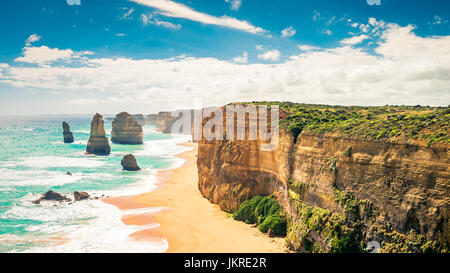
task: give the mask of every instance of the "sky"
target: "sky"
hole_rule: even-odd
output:
[[[147,114],[165,110],[186,109],[244,101],[265,100],[338,105],[417,105],[446,106],[450,104],[450,1],[390,0],[310,0],[172,0],[15,0],[2,2],[0,8],[0,115],[10,115],[118,113],[122,111]]]

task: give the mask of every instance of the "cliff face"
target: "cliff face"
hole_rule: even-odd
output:
[[[357,200],[364,200],[353,207],[358,209],[357,216],[347,215],[347,219],[354,217],[368,225],[364,230],[365,240],[384,240],[376,228],[406,234],[411,230],[429,239],[438,240],[443,243],[450,243],[450,171],[449,148],[444,144],[430,147],[426,145],[397,143],[386,141],[363,141],[341,136],[336,133],[314,134],[304,132],[295,137],[293,133],[281,129],[278,148],[273,151],[260,151],[260,141],[213,141],[203,140],[199,141],[198,157],[199,189],[202,195],[228,212],[234,212],[244,200],[254,196],[274,194],[290,219],[291,233],[286,239],[294,250],[304,250],[301,242],[295,241],[300,237],[300,241],[307,239],[303,231],[296,230],[293,223],[300,221],[299,201],[305,205],[343,214],[347,214],[351,208],[338,199],[341,193],[348,193]],[[324,243],[324,239],[314,233],[308,233],[309,239]],[[362,216],[369,206],[371,217]]]
[[[123,113],[118,114],[112,123],[111,141],[114,143],[123,144],[143,144],[143,133],[142,126],[136,121],[135,121],[131,115],[125,112],[121,112]]]
[[[91,123],[90,137],[89,138],[86,150],[86,153],[90,154],[103,155],[110,155],[111,150],[108,139],[104,128],[104,124],[103,117],[97,113],[94,117]]]

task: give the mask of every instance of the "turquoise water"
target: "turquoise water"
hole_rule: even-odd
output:
[[[121,145],[111,144],[112,152],[110,156],[90,156],[84,154],[89,135],[91,117],[39,117],[35,118],[0,118],[0,252],[22,251],[79,252],[112,252],[141,251],[158,252],[163,250],[167,242],[157,242],[144,246],[128,240],[126,236],[140,228],[125,226],[119,221],[122,215],[119,210],[98,200],[85,201],[55,206],[50,201],[37,205],[31,202],[50,189],[65,194],[73,200],[72,191],[86,191],[96,196],[117,196],[130,195],[152,190],[155,182],[153,176],[155,171],[176,165],[178,159],[173,156],[185,149],[175,143],[188,140],[185,136],[175,136],[162,134],[149,127],[144,127],[144,145]],[[120,163],[122,156],[129,153],[133,153],[144,170],[140,172],[127,172],[122,170]],[[76,141],[72,144],[65,144],[62,140],[62,120],[69,123]],[[105,121],[105,129],[110,139],[111,121]],[[71,171],[72,177],[65,174]]]

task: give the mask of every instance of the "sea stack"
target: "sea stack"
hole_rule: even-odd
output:
[[[137,121],[132,118],[134,117],[126,112],[122,112],[116,116],[112,123],[111,142],[118,144],[143,144],[143,132],[142,127]]]
[[[62,124],[63,129],[63,133],[64,143],[72,143],[74,142],[74,138],[72,132],[71,133],[69,124],[64,121]]]
[[[132,154],[128,154],[123,157],[121,161],[121,164],[124,170],[131,171],[138,171],[142,169],[138,166],[136,159]]]
[[[90,154],[103,155],[110,155],[111,150],[108,139],[104,128],[104,124],[103,117],[97,113],[94,117],[91,123],[90,137],[87,144],[86,153]]]

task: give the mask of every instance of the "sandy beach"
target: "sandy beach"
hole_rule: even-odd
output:
[[[123,210],[153,207],[163,208],[161,212],[154,214],[145,214],[129,216],[125,216],[121,219],[125,224],[134,225],[147,225],[153,223],[160,224],[159,228],[155,228],[138,231],[130,235],[135,240],[153,240],[157,238],[165,238],[169,244],[167,252],[178,253],[214,253],[221,252],[244,253],[259,253],[286,252],[284,245],[284,238],[271,238],[260,232],[257,228],[235,220],[216,206],[201,196],[197,186],[198,179],[196,161],[197,145],[193,143],[181,144],[195,148],[177,156],[186,160],[184,165],[176,169],[160,171],[157,175],[158,188],[151,192],[135,196],[112,198],[108,198],[103,201],[114,205]]]

